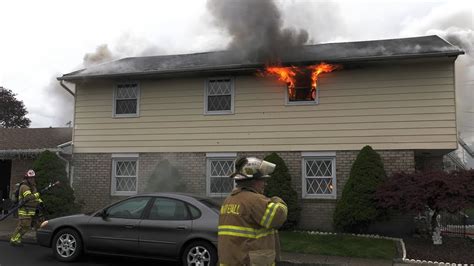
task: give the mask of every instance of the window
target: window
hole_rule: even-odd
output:
[[[234,171],[234,161],[236,157],[236,154],[221,154],[217,153],[215,154],[207,154],[207,191],[209,196],[220,197],[225,197],[231,192],[234,187],[234,181],[229,177]]]
[[[116,85],[114,92],[114,117],[137,117],[139,114],[139,108],[140,88],[138,83],[134,82],[129,82],[127,83],[121,83]]]
[[[154,220],[186,220],[190,217],[186,206],[184,202],[172,199],[166,198],[156,198],[151,208],[150,212],[149,219]]]
[[[234,106],[233,102],[234,96],[234,90],[233,79],[229,78],[216,78],[214,79],[208,79],[206,83],[205,90],[205,114],[232,114],[234,111]]]
[[[311,76],[311,72],[307,70],[297,76],[295,82],[294,87],[287,86],[287,104],[318,104],[318,92],[317,87],[313,87]]]
[[[138,154],[124,154],[122,155],[113,155],[112,184],[112,195],[121,195],[125,196],[130,195],[135,195],[137,192],[138,170]]]
[[[145,209],[150,198],[148,197],[137,197],[139,198],[134,198],[123,201],[107,209],[107,216],[111,218],[137,219],[140,219],[144,210]]]
[[[309,154],[303,155],[302,163],[303,163],[302,171],[303,175],[303,198],[336,198],[336,176],[335,157],[335,153],[325,154],[319,154]]]

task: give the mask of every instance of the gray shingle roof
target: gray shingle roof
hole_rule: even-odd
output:
[[[13,150],[29,150],[52,149],[56,148],[59,145],[72,140],[72,128],[0,128],[0,151]]]
[[[126,58],[98,65],[63,75],[59,80],[73,81],[83,79],[91,78],[132,77],[149,76],[194,74],[205,72],[228,71],[249,71],[263,66],[265,62],[260,62],[256,60],[242,59],[239,53],[228,51],[212,52],[189,54]],[[303,46],[281,56],[282,64],[311,64],[323,61],[334,63],[410,58],[450,56],[456,56],[464,52],[436,35],[419,37],[395,39],[337,43],[332,43]]]

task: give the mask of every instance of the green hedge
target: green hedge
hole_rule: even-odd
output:
[[[386,177],[383,164],[380,155],[369,146],[365,146],[358,155],[352,166],[349,179],[345,185],[343,190],[341,199],[337,203],[336,209],[333,217],[336,230],[347,232],[364,232],[371,223],[382,216],[382,211],[377,208],[377,203],[375,197],[375,192],[378,186]]]
[[[49,151],[43,151],[34,163],[33,168],[36,173],[37,179],[36,178],[37,186],[39,191],[50,184],[60,180],[60,185],[53,188],[41,196],[46,208],[45,217],[51,218],[68,215],[80,212],[80,205],[75,203],[74,191],[69,185],[65,168],[65,164],[56,154]]]
[[[300,218],[300,207],[298,201],[298,197],[297,193],[293,188],[291,184],[291,176],[285,163],[283,159],[276,153],[272,153],[263,159],[266,161],[276,164],[276,168],[271,177],[267,179],[267,184],[265,190],[265,194],[267,197],[278,196],[284,200],[288,207],[288,219],[282,227],[282,229],[290,229],[294,228],[297,224]]]

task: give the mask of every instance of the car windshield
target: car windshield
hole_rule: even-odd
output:
[[[218,202],[210,199],[199,199],[199,201],[207,206],[213,210],[218,213],[220,212],[221,203]]]

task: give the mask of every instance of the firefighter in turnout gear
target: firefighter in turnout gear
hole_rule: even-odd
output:
[[[286,221],[287,215],[287,207],[284,201],[278,197],[269,198],[263,195],[265,184],[265,179],[276,169],[274,164],[253,157],[238,159],[235,164],[236,172],[230,176],[236,181],[236,187],[226,199],[223,203],[220,211],[218,231],[218,251],[220,266],[247,265],[256,265],[260,266],[273,265],[279,260],[280,252],[280,247],[278,233],[277,229]]]
[[[18,211],[18,217],[19,221],[16,229],[12,235],[10,239],[10,244],[14,246],[20,246],[22,245],[21,241],[24,234],[29,231],[32,225],[32,221],[35,214],[37,205],[42,203],[39,192],[37,192],[35,178],[35,172],[32,170],[28,170],[24,176],[24,180],[21,184],[19,190],[19,202],[27,202]]]

